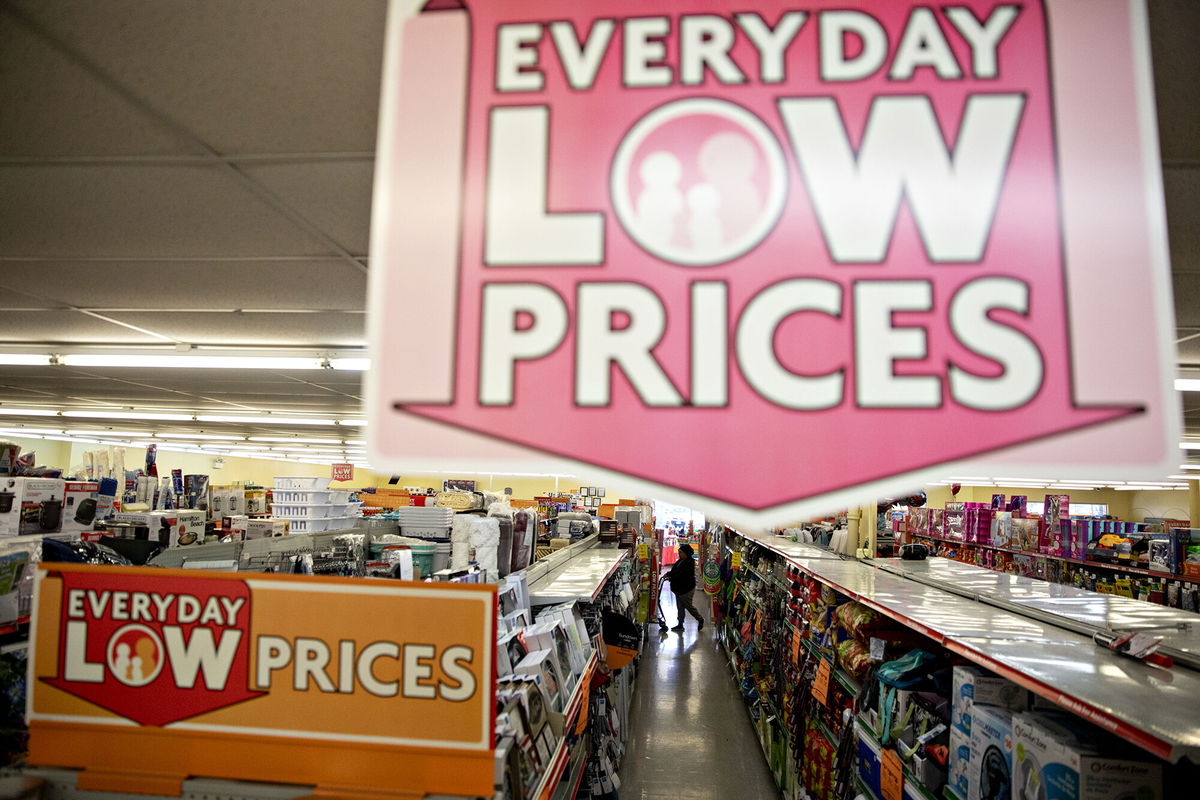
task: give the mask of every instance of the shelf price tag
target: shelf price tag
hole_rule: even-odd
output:
[[[792,662],[797,665],[800,661],[800,654],[802,643],[801,635],[799,631],[793,630],[791,648]]]
[[[902,763],[898,755],[893,750],[885,749],[882,754],[881,773],[881,791],[883,800],[903,800],[903,792],[904,780]]]
[[[731,568],[733,570],[740,570],[742,566],[742,554],[739,552],[732,553]]]
[[[648,546],[646,543],[639,543],[637,547],[637,555],[638,559],[643,561],[648,559],[649,555]]]
[[[823,705],[828,705],[829,690],[832,667],[831,663],[823,657],[820,661],[812,689],[812,695]]]

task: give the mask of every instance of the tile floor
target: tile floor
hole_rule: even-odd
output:
[[[779,796],[721,647],[714,637],[710,603],[700,588],[694,603],[707,621],[704,630],[697,633],[695,620],[688,616],[684,633],[660,632],[656,622],[650,622],[650,639],[644,645],[641,670],[634,693],[630,740],[621,773],[620,800],[768,800]],[[675,625],[675,606],[669,591],[663,591],[664,613],[670,627]]]

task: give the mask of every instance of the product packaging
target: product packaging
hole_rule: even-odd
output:
[[[89,481],[81,482],[68,480],[64,485],[64,502],[61,529],[62,533],[78,533],[92,530],[97,517],[97,495],[100,483]]]
[[[269,518],[267,519],[247,519],[244,523],[244,539],[247,540],[286,536],[290,534],[290,520]]]
[[[563,688],[563,680],[557,669],[553,652],[548,649],[531,651],[521,662],[514,667],[514,674],[519,677],[527,677],[537,683],[545,694],[551,710],[561,714],[565,700]]]
[[[0,536],[9,536],[59,532],[62,527],[65,492],[65,481],[54,478],[7,477],[0,480]]]
[[[113,522],[129,525],[146,530],[144,535],[140,532],[135,532],[135,538],[143,538],[166,545],[178,539],[178,528],[179,520],[176,511],[152,511],[148,512],[121,512],[114,515]]]
[[[234,516],[247,514],[245,492],[241,486],[227,485],[220,485],[210,487],[210,512],[213,519],[220,519],[226,516]]]
[[[968,800],[1000,800],[1010,797],[1012,786],[1012,760],[1013,756],[1012,713],[1004,709],[975,704],[971,712],[970,764],[968,772]]]
[[[975,705],[992,706],[1012,711],[1028,709],[1029,694],[1026,690],[1007,680],[978,667],[967,665],[957,665],[952,670],[952,724],[968,736],[972,735],[972,712]]]
[[[185,509],[181,509],[170,513],[175,514],[178,522],[172,532],[172,536],[169,547],[194,547],[204,543],[205,535],[206,516],[205,511]]]
[[[1015,752],[1012,797],[1016,800],[1125,800],[1130,797],[1139,800],[1163,800],[1162,769],[1160,764],[1104,757],[1097,742],[1100,735],[1077,720],[1056,713],[1024,713],[1013,716],[1013,727]]]
[[[948,754],[948,787],[959,800],[968,800],[969,794],[970,756],[970,736],[955,725],[951,727]]]

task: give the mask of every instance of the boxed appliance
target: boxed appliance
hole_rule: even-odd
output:
[[[244,539],[248,540],[286,536],[290,534],[290,520],[269,518],[267,519],[249,519],[244,522]]]
[[[1123,800],[1128,797],[1143,800],[1163,800],[1161,764],[1105,757],[1097,743],[1099,735],[1078,721],[1056,713],[1024,713],[1013,716],[1013,728],[1015,751],[1013,800]]]
[[[66,481],[64,485],[64,498],[61,531],[65,533],[76,533],[93,530],[97,515],[97,496],[99,483],[91,481]]]
[[[226,485],[210,486],[209,510],[213,519],[219,520],[226,516],[246,515],[246,491],[240,486]]]
[[[0,535],[7,536],[60,532],[62,524],[65,481],[52,478],[6,477],[0,480]]]
[[[957,665],[952,670],[952,724],[969,737],[972,732],[972,710],[974,705],[994,706],[1012,711],[1028,709],[1029,694],[1026,690],[1007,680],[978,667],[969,665]]]
[[[975,704],[971,713],[970,759],[968,771],[968,800],[1007,800],[1012,794],[1012,758],[1013,754],[1012,713],[1004,709]]]
[[[970,736],[956,726],[951,726],[950,741],[948,753],[948,771],[949,775],[947,785],[950,791],[960,800],[966,800],[969,796],[970,744]]]
[[[203,545],[205,538],[206,514],[204,510],[181,509],[174,512],[177,517],[177,524],[173,530],[169,547],[183,547]]]
[[[135,530],[133,538],[145,539],[167,545],[178,538],[178,528],[179,520],[177,511],[150,511],[146,512],[119,512],[113,516],[112,521],[121,525],[132,526]],[[136,529],[145,529],[145,535],[140,531]]]

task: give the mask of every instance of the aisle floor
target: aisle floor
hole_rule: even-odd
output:
[[[688,616],[683,633],[660,633],[656,622],[650,622],[650,639],[644,645],[641,670],[634,694],[629,747],[620,775],[622,783],[619,793],[621,800],[728,800],[732,798],[776,798],[780,797],[720,644],[715,638],[708,598],[698,589],[695,604],[707,622],[703,631],[697,632],[695,620]],[[674,597],[664,590],[664,615],[671,627],[676,623]]]

